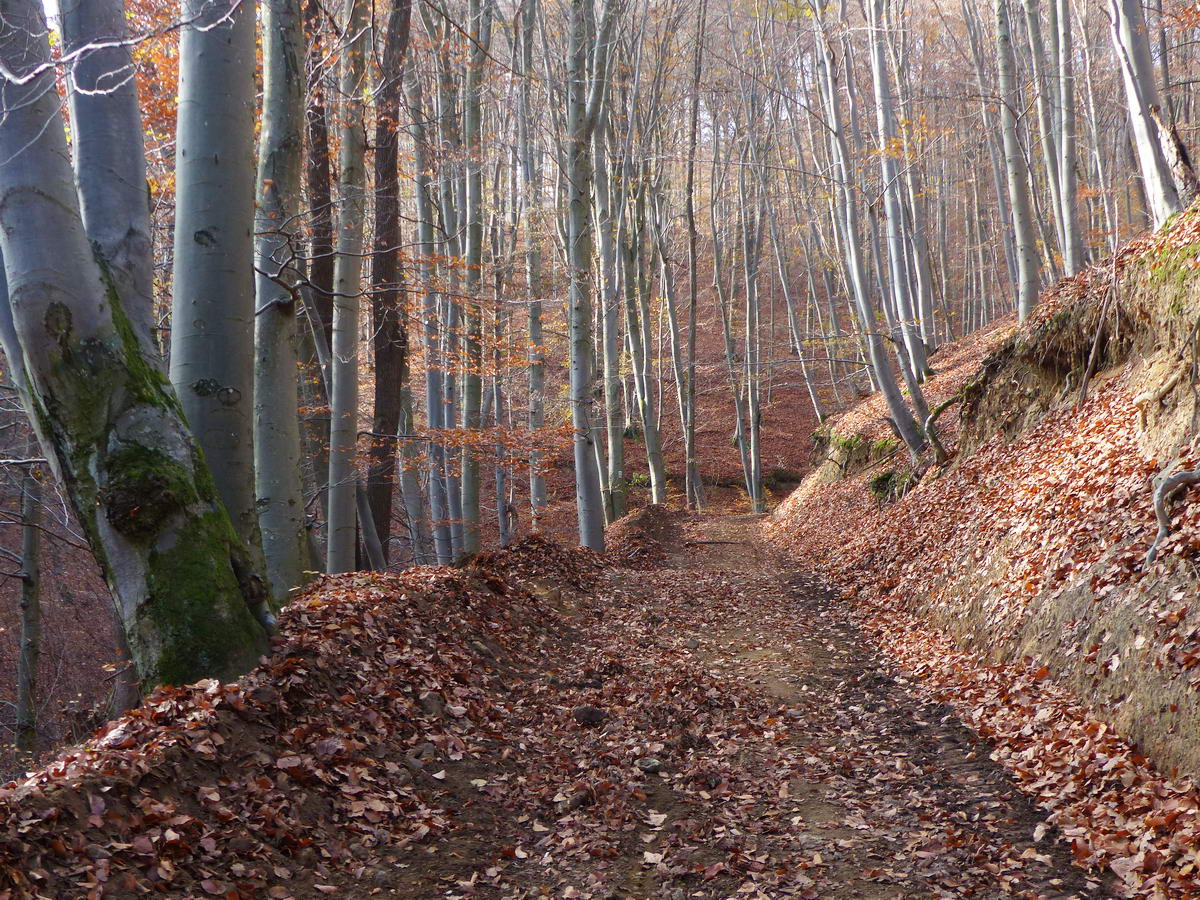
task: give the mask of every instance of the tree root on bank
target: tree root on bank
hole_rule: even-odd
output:
[[[1197,338],[1200,333],[1200,319],[1197,319],[1184,343],[1174,355],[1182,364],[1187,362],[1186,356],[1189,349],[1191,357],[1190,365],[1181,365],[1162,385],[1155,389],[1149,389],[1138,395],[1134,400],[1134,406],[1138,409],[1139,427],[1144,431],[1148,426],[1148,412],[1151,407],[1157,407],[1178,385],[1185,375],[1189,375],[1194,389],[1200,363],[1197,357]]]
[[[935,463],[939,465],[944,463],[949,459],[949,455],[941,441],[934,426],[938,417],[950,406],[962,400],[962,393],[959,392],[943,402],[930,412],[924,423],[924,430],[927,438],[934,449],[935,457]]]
[[[1170,514],[1169,505],[1174,495],[1186,487],[1200,483],[1200,470],[1180,472],[1162,479],[1153,493],[1153,504],[1158,526],[1158,532],[1146,555],[1145,566],[1152,564],[1157,557],[1160,544],[1170,535]]]
[[[1143,392],[1134,399],[1134,406],[1138,409],[1139,426],[1143,431],[1148,427],[1148,408],[1157,406],[1179,384],[1187,370],[1179,367],[1170,378],[1155,390]]]

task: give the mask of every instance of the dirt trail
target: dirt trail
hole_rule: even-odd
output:
[[[512,722],[531,742],[497,760],[448,765],[443,796],[458,826],[436,843],[396,858],[397,871],[366,893],[397,897],[592,898],[626,900],[705,898],[1109,897],[1112,889],[1070,865],[1070,854],[1044,819],[952,713],[884,663],[829,595],[756,540],[758,519],[731,516],[656,522],[638,546],[641,569],[609,569],[595,596],[562,599],[571,627],[547,668],[556,674],[514,681]],[[575,704],[588,704],[605,718],[596,726],[563,725]],[[662,544],[656,560],[645,549],[647,536]],[[508,786],[480,798],[483,782]],[[530,803],[530,785],[541,789],[541,804]]]
[[[989,748],[962,725],[949,706],[931,701],[914,683],[893,671],[863,637],[838,602],[791,564],[754,540],[758,522],[750,517],[718,517],[691,522],[670,564],[679,569],[721,570],[745,593],[772,593],[771,581],[783,582],[785,597],[774,607],[753,603],[726,610],[719,628],[703,638],[703,658],[713,670],[785,702],[787,739],[805,748],[810,770],[788,786],[808,827],[797,836],[797,852],[821,855],[817,881],[820,897],[1013,896],[1065,897],[1110,896],[1109,889],[1070,865],[1070,852],[1043,823],[1044,817],[989,757]]]

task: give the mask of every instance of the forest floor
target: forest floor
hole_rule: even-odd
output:
[[[1112,897],[1117,889],[1107,877],[1072,866],[1072,850],[971,731],[917,678],[896,667],[854,623],[854,609],[761,540],[761,518],[741,515],[687,517],[651,506],[612,526],[608,558],[538,539],[480,557],[468,569],[417,569],[400,576],[357,575],[323,579],[285,610],[277,643],[260,667],[237,682],[168,689],[21,781],[0,788],[0,898],[135,897],[309,898],[340,897],[644,900],[692,898]]]
[[[513,709],[530,741],[500,751],[506,758],[445,765],[440,801],[456,824],[440,839],[394,855],[361,896],[430,897],[679,898],[1108,897],[1113,887],[1071,865],[1070,850],[956,714],[890,665],[852,623],[846,606],[758,539],[760,519],[733,515],[685,519],[651,514],[617,537],[636,567],[605,569],[594,592],[556,598],[568,624],[541,671],[513,681]],[[551,810],[533,789],[544,779],[559,783]],[[517,781],[527,789],[489,792],[490,786]]]

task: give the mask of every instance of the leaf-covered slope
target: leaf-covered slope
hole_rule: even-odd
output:
[[[1200,467],[1196,443],[1196,325],[1200,317],[1200,214],[1188,213],[1162,233],[1131,244],[1111,259],[1047,291],[1031,320],[1009,336],[999,335],[978,367],[965,378],[957,455],[945,469],[931,468],[899,502],[881,504],[868,485],[883,467],[903,468],[894,460],[869,460],[842,480],[818,472],[781,510],[771,528],[773,539],[804,557],[856,602],[879,636],[978,714],[976,723],[1017,747],[1012,763],[1036,770],[1027,782],[1083,829],[1079,853],[1111,862],[1134,890],[1150,891],[1182,873],[1185,851],[1199,838],[1191,789],[1174,790],[1129,745],[1132,740],[1165,772],[1200,773],[1200,751],[1193,738],[1200,726],[1200,611],[1194,603],[1200,547],[1200,504],[1194,491],[1180,495],[1160,560],[1147,565],[1146,552],[1156,530],[1151,494],[1160,471]],[[1047,699],[1048,680],[1059,685],[1078,722],[1091,723],[1071,741],[1056,733],[1062,713]],[[1097,733],[1119,743],[1098,758]],[[1028,767],[1040,754],[1059,763]],[[1090,819],[1104,825],[1089,835]]]
[[[285,609],[273,650],[258,668],[234,683],[206,682],[158,691],[146,703],[25,779],[0,788],[0,895],[13,896],[136,896],[149,891],[176,896],[309,896],[334,873],[370,873],[383,848],[420,840],[447,827],[447,812],[419,788],[423,760],[471,755],[496,729],[505,712],[498,700],[508,670],[536,660],[561,623],[551,604],[519,586],[540,578],[579,585],[599,571],[598,558],[532,538],[516,551],[486,556],[470,571],[424,568],[400,576],[354,575],[324,579]]]

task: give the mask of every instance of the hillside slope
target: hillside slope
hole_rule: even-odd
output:
[[[936,356],[930,404],[958,395],[959,419],[938,429],[954,454],[947,465],[914,468],[885,438],[869,401],[826,427],[826,459],[776,512],[768,528],[772,542],[791,551],[856,602],[862,617],[894,654],[925,673],[979,729],[1000,739],[1000,754],[1059,815],[1058,822],[1109,822],[1112,845],[1085,840],[1076,853],[1113,864],[1134,891],[1170,890],[1172,865],[1191,858],[1197,837],[1190,780],[1200,774],[1200,607],[1194,600],[1200,581],[1200,507],[1195,492],[1180,493],[1171,509],[1170,532],[1153,562],[1146,555],[1158,531],[1152,495],[1163,475],[1199,468],[1196,328],[1200,319],[1200,215],[1191,211],[1159,234],[1128,245],[1113,258],[1053,287],[1021,328],[997,328]],[[1172,788],[1160,773],[1183,777]]]

